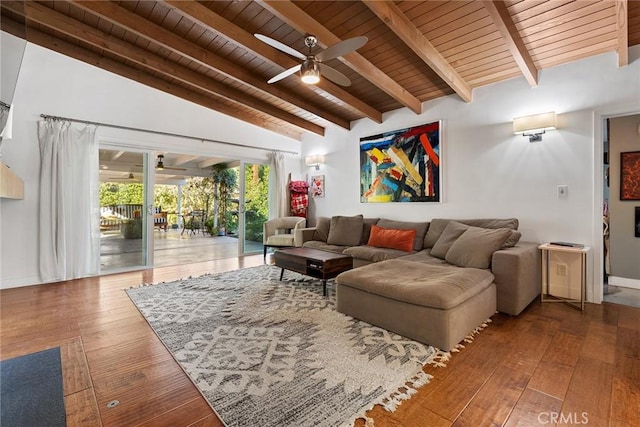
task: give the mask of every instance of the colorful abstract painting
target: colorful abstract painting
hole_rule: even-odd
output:
[[[442,143],[440,137],[440,121],[427,124],[366,137],[360,139],[360,198],[362,203],[408,202],[441,202],[441,155]]]

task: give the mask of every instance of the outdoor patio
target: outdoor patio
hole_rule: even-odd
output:
[[[238,238],[230,236],[213,236],[200,232],[194,234],[187,230],[182,234],[180,229],[170,229],[166,231],[154,229],[154,266],[159,267],[237,257],[238,253]],[[143,265],[142,239],[124,239],[119,231],[101,232],[101,272]],[[248,250],[262,253],[262,244],[257,242],[247,242]]]

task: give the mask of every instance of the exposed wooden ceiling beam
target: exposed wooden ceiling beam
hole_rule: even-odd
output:
[[[295,96],[289,91],[267,84],[263,79],[231,62],[176,35],[170,31],[152,23],[120,6],[108,1],[81,1],[73,0],[72,4],[111,23],[123,28],[147,40],[157,44],[173,52],[186,57],[206,67],[224,75],[244,85],[257,90],[273,98],[277,101],[281,100],[311,113],[328,121],[332,122],[333,115],[327,112],[305,99]]]
[[[494,1],[484,1],[483,4],[504,40],[511,54],[526,80],[533,87],[537,86],[538,82],[538,70],[533,61],[513,21],[505,3],[500,0]]]
[[[278,119],[288,122],[304,131],[308,131],[324,136],[324,128],[285,111],[236,89],[230,87],[180,65],[164,59],[147,51],[59,13],[37,3],[27,2],[24,7],[28,19],[50,28],[54,29],[77,40],[81,40],[92,45],[110,52],[167,76],[220,96],[228,100],[241,105],[246,105],[256,110],[270,115]],[[8,1],[3,3],[5,8],[18,12],[13,7],[17,2]],[[239,116],[238,119],[243,120],[244,116]]]
[[[362,2],[372,11],[410,48],[446,83],[466,102],[472,101],[472,89],[424,35],[402,12],[393,2],[365,0]]]
[[[627,0],[616,0],[615,4],[616,10],[617,43],[618,65],[620,67],[628,65],[628,4]]]
[[[289,125],[280,125],[276,123],[263,120],[259,117],[249,114],[245,108],[235,108],[220,102],[216,96],[206,96],[167,82],[142,71],[133,68],[111,59],[103,57],[90,51],[29,27],[27,33],[27,40],[33,43],[89,64],[106,70],[175,96],[233,117],[240,117],[246,122],[299,141],[301,140],[301,134]],[[18,30],[19,24],[4,18],[0,23],[2,29],[13,34]]]
[[[380,89],[417,114],[422,113],[422,102],[357,52],[353,52],[338,58],[344,63]],[[303,34],[310,33],[314,34],[318,37],[320,46],[325,48],[341,41],[337,36],[290,1],[286,0],[256,0],[264,7],[288,25]]]
[[[299,62],[259,40],[252,34],[239,27],[200,3],[171,0],[163,0],[166,5],[190,20],[240,46],[269,63],[286,69],[298,65]],[[316,86],[307,86],[310,90],[317,87],[338,99],[348,108],[366,116],[379,123],[382,121],[382,113],[340,87],[322,78]],[[344,128],[350,129],[350,122],[343,119],[343,123],[333,122]]]

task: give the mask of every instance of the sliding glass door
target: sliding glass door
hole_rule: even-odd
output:
[[[246,254],[261,253],[263,249],[263,223],[269,219],[269,165],[246,162],[242,161],[239,170],[239,194],[240,192],[238,215],[239,222],[238,226],[239,248],[239,254]]]
[[[149,202],[147,169],[148,153],[122,150],[101,148],[99,152],[100,174],[99,198],[100,202],[100,261],[102,273],[148,266],[151,261],[148,254],[148,233],[150,208]]]

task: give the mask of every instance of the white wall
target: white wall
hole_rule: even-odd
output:
[[[538,88],[531,88],[522,77],[475,89],[472,103],[464,103],[455,95],[424,103],[422,115],[416,115],[404,108],[385,114],[383,124],[377,124],[367,119],[356,122],[351,131],[331,129],[325,138],[305,134],[302,145],[303,155],[326,154],[326,162],[321,171],[325,176],[326,199],[312,199],[310,212],[315,216],[362,213],[367,217],[381,217],[410,220],[428,220],[436,218],[518,217],[524,240],[541,242],[553,240],[574,241],[594,246],[594,227],[602,227],[600,214],[596,218],[594,206],[601,203],[601,170],[595,171],[595,164],[601,165],[601,138],[595,118],[608,111],[640,111],[640,45],[630,49],[630,65],[618,69],[616,53],[609,53],[541,71]],[[443,120],[442,142],[443,203],[405,203],[373,204],[359,203],[359,141],[361,137],[430,122]],[[529,143],[527,138],[512,134],[512,118],[554,110],[558,114],[559,130],[547,132],[540,143]],[[557,185],[568,185],[568,199],[557,199]],[[589,287],[588,298],[598,301],[600,292]],[[310,176],[316,172],[308,169]]]
[[[38,227],[39,151],[36,129],[40,114],[52,115],[154,130],[294,152],[300,152],[300,142],[226,116],[32,44],[27,44],[14,98],[15,109],[13,139],[3,142],[2,158],[25,182],[25,200],[0,199],[0,288],[4,288],[39,283],[38,264]],[[235,147],[171,137],[100,127],[96,133],[101,142],[120,144],[130,144],[153,149],[216,156],[227,156],[256,161],[265,160],[268,151]],[[294,178],[300,177],[300,156],[288,154],[284,156],[287,173],[291,172]]]

